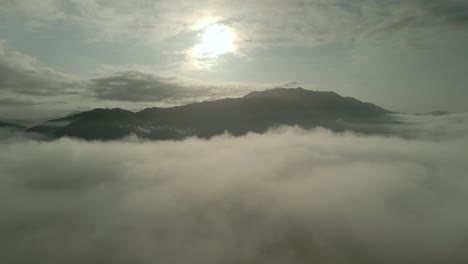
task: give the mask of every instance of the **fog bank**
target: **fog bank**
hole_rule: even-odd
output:
[[[225,135],[208,140],[192,139],[176,142],[147,142],[134,138],[116,142],[86,142],[68,139],[49,142],[20,139],[9,139],[0,143],[0,260],[5,263],[113,263],[274,263],[468,263],[468,212],[465,207],[468,196],[468,137],[459,131],[467,128],[465,121],[449,122],[442,116],[430,124],[412,127],[413,131],[419,130],[411,140],[398,137],[367,136],[345,133],[337,134],[321,129],[307,131],[296,128],[280,128],[263,135],[253,134],[237,138]],[[433,136],[440,123],[448,124],[445,131]]]

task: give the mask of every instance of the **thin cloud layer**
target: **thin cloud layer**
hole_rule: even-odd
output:
[[[348,40],[380,33],[391,33],[407,29],[429,34],[428,37],[435,37],[429,33],[424,29],[463,30],[468,24],[467,13],[468,3],[464,0],[438,0],[434,1],[412,0],[408,1],[364,0],[336,0],[332,1],[318,0],[295,0],[289,1],[273,0],[251,1],[245,2],[212,0],[201,3],[186,0],[168,1],[135,0],[129,1],[63,0],[42,1],[40,9],[30,1],[5,1],[0,6],[3,13],[19,15],[28,19],[27,25],[34,28],[48,26],[58,21],[78,26],[88,34],[90,40],[97,41],[122,40],[164,41],[188,32],[203,19],[216,18],[235,27],[240,33],[245,44],[256,46],[295,45],[311,45],[340,40]]]
[[[277,86],[273,84],[232,83],[208,83],[193,79],[167,74],[160,74],[153,69],[147,69],[143,67],[123,66],[108,69],[103,72],[98,72],[96,77],[90,79],[74,77],[43,65],[35,58],[11,48],[4,43],[0,41],[0,107],[0,117],[14,113],[42,112],[46,115],[56,111],[59,107],[67,107],[66,105],[54,106],[63,102],[67,102],[68,107],[85,107],[89,108],[104,107],[123,107],[138,108],[155,106],[150,103],[167,106],[183,104],[206,100],[212,100],[226,97],[241,96],[255,89],[265,89]],[[58,110],[62,112],[76,110],[72,108]],[[147,103],[143,106],[137,103]],[[121,106],[122,102],[127,103]]]
[[[145,101],[161,101],[188,96],[190,92],[183,84],[179,83],[173,78],[161,78],[151,74],[138,72],[123,72],[112,76],[91,80],[91,86],[95,93],[97,98],[104,99],[122,101],[132,101],[136,102]]]
[[[178,142],[145,142],[131,137],[125,141],[108,143],[75,141],[67,139],[46,143],[19,140],[2,143],[0,150],[0,257],[8,263],[211,263],[463,263],[468,261],[466,233],[468,217],[465,209],[468,191],[466,175],[468,163],[466,134],[456,137],[446,135],[434,140],[423,138],[408,140],[395,137],[361,136],[353,134],[336,134],[320,129],[309,131],[293,128],[281,128],[264,135],[251,134],[237,139],[226,135],[209,140],[190,139]]]
[[[27,100],[15,98],[6,97],[8,98],[1,98],[0,101],[0,105],[3,106],[7,106],[11,105],[16,106],[20,106],[22,105],[27,106],[32,105],[36,105],[37,103],[31,100]]]
[[[4,43],[0,42],[0,92],[10,92],[35,96],[48,96],[62,94],[67,94],[76,93],[80,89],[80,84],[69,76],[53,69],[42,65],[34,58],[30,56],[7,47]]]
[[[245,85],[227,84],[204,84],[195,80],[187,80],[177,77],[163,77],[153,73],[138,71],[128,71],[124,72],[120,72],[103,77],[91,80],[89,84],[89,88],[96,98],[108,100],[134,102],[162,102],[176,104],[194,102],[204,100],[210,100],[233,96],[240,96],[253,89]]]

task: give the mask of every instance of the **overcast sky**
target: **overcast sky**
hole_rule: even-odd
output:
[[[468,85],[468,0],[264,0],[250,1],[228,0],[40,0],[0,0],[0,116],[11,118],[45,117],[97,107],[119,107],[137,109],[155,105],[162,106],[230,96],[240,96],[249,91],[281,86],[299,86],[314,90],[332,90],[344,95],[375,103],[390,110],[409,112],[423,112],[435,110],[468,111]]]

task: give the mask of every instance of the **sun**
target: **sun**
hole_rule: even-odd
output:
[[[204,59],[206,58],[211,59],[216,58],[222,55],[236,50],[235,41],[236,36],[233,29],[226,25],[216,23],[218,24],[213,24],[206,27],[204,29],[200,36],[201,42],[195,46],[192,50],[192,57],[199,59]]]

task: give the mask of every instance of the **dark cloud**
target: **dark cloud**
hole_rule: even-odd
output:
[[[207,140],[192,139],[176,142],[147,142],[132,138],[118,142],[84,142],[65,139],[48,143],[17,140],[0,142],[0,256],[6,263],[130,263],[270,263],[328,263],[332,264],[375,263],[447,263],[462,264],[468,261],[467,245],[468,215],[465,207],[468,196],[468,182],[466,178],[468,138],[466,133],[452,134],[468,127],[466,115],[427,118],[423,125],[415,125],[412,129],[425,130],[427,135],[443,126],[451,133],[439,135],[437,141],[424,136],[408,140],[395,137],[366,136],[350,134],[336,134],[320,129],[309,131],[293,128],[281,128],[262,135],[252,134],[236,138],[226,135]]]
[[[382,1],[382,8],[388,9],[388,17],[382,16],[379,20],[368,33],[364,34],[364,37],[369,37],[377,35],[377,33],[384,34],[392,34],[402,30],[417,30],[424,33],[428,29],[432,29],[433,33],[445,27],[449,27],[463,29],[467,26],[468,18],[468,2],[459,0],[439,1],[432,1],[414,0],[412,1]]]
[[[25,107],[43,104],[45,105],[69,103],[76,105],[82,100],[87,105],[93,105],[102,106],[102,104],[97,104],[95,99],[102,99],[112,101],[122,101],[134,103],[143,102],[180,104],[203,100],[217,99],[228,96],[240,96],[251,90],[248,84],[203,84],[196,80],[173,77],[163,77],[154,72],[145,70],[129,70],[112,73],[102,77],[95,78],[90,80],[74,78],[68,75],[42,65],[34,58],[10,48],[0,42],[0,90],[1,94],[0,105],[21,107],[24,111]]]
[[[23,99],[13,98],[0,98],[0,105],[7,106],[11,105],[12,106],[22,106],[20,105],[26,106],[35,105],[39,104],[39,103],[32,100]]]
[[[429,9],[431,13],[435,16],[443,19],[442,21],[450,25],[458,27],[461,29],[466,29],[466,26],[468,26],[468,2],[464,0],[451,0],[447,1],[432,1],[428,3],[425,0],[424,3]]]
[[[134,102],[160,102],[181,104],[204,100],[210,100],[233,96],[241,96],[253,89],[253,85],[229,84],[203,84],[193,80],[186,80],[176,77],[162,77],[154,73],[138,71],[126,71],[117,73],[104,77],[91,80],[88,86],[93,96],[99,99]]]
[[[80,83],[74,80],[65,74],[59,72],[47,67],[41,65],[32,57],[14,50],[10,49],[0,42],[0,90],[21,94],[40,96],[47,96],[65,94],[76,94],[80,89]]]
[[[96,98],[103,99],[120,101],[143,102],[152,102],[189,99],[207,95],[207,90],[203,91],[203,89],[191,88],[184,84],[179,82],[176,78],[169,78],[159,77],[153,74],[134,71],[120,73],[107,77],[91,80],[90,88],[94,91]]]

